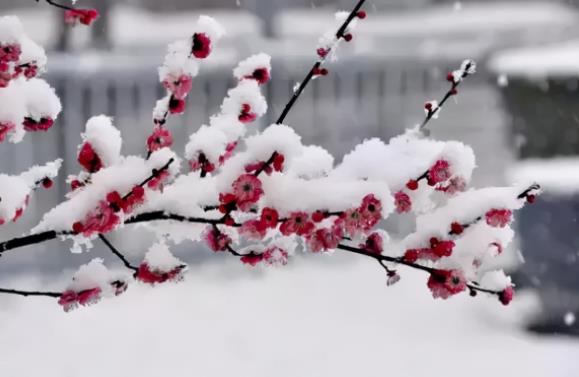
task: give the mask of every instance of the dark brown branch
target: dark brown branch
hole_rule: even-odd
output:
[[[26,297],[31,296],[38,296],[51,297],[55,298],[59,297],[63,294],[59,292],[51,292],[33,291],[29,291],[10,289],[6,289],[0,288],[0,293],[7,294],[18,295]]]
[[[99,234],[99,237],[111,251],[114,255],[118,257],[128,269],[130,269],[134,271],[138,271],[138,267],[131,265],[130,263],[119,250],[114,247],[110,242],[103,234]]]
[[[186,222],[208,224],[224,224],[223,219],[213,219],[190,217],[175,214],[167,213],[163,211],[156,211],[152,212],[149,212],[136,215],[128,219],[123,223],[130,224],[153,221],[162,220],[173,220],[175,221]],[[229,226],[240,227],[240,224],[235,223]]]
[[[408,267],[426,272],[430,274],[436,273],[437,269],[406,261],[402,258],[396,258],[368,252],[364,250],[346,245],[340,244],[337,248],[341,250],[365,256],[372,258],[378,261],[388,274],[392,271],[383,262],[389,262],[404,265]],[[466,285],[470,292],[477,291],[495,295],[500,295],[502,291],[496,291],[480,287],[477,282],[468,282]]]
[[[282,124],[288,114],[293,107],[300,96],[322,64],[325,58],[323,58],[317,60],[313,66],[299,86],[295,91],[276,122],[276,124]],[[366,0],[359,0],[355,7],[350,13],[344,22],[338,30],[336,34],[336,38],[338,39],[342,38],[344,34],[348,27],[364,4]]]
[[[45,0],[48,4],[61,9],[66,10],[74,10],[75,8],[60,4],[55,2],[56,1],[50,0]],[[41,0],[35,0],[38,2]]]
[[[62,235],[69,235],[74,233],[71,231],[65,231],[61,232],[53,231],[48,231],[44,232],[21,237],[16,238],[0,243],[0,256],[5,251],[39,243],[54,239]]]

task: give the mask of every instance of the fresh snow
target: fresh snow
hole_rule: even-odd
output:
[[[433,301],[427,289],[425,274],[401,269],[402,281],[393,287],[386,287],[383,271],[377,264],[354,256],[332,256],[293,261],[286,267],[261,271],[244,266],[233,260],[222,263],[193,266],[184,283],[151,287],[141,284],[132,284],[124,295],[104,300],[96,305],[66,313],[51,299],[0,296],[0,371],[3,376],[90,377],[115,376],[217,376],[292,377],[411,376],[442,375],[449,377],[523,376],[528,377],[570,377],[579,375],[579,342],[570,338],[539,337],[520,331],[521,315],[534,307],[534,300],[521,294],[510,307],[503,307],[495,298],[459,296],[446,301]],[[11,282],[15,286],[41,287],[40,282]]]

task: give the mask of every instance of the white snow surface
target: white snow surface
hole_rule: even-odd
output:
[[[85,377],[120,376],[156,377],[160,375],[217,377],[232,375],[262,377],[316,377],[320,376],[349,377],[354,376],[381,377],[385,375],[420,376],[442,374],[446,377],[524,376],[529,377],[570,377],[579,375],[579,342],[571,338],[539,337],[524,333],[517,327],[534,302],[519,295],[510,307],[504,307],[495,299],[481,295],[474,299],[465,294],[447,301],[433,300],[425,286],[427,277],[417,272],[402,271],[402,280],[394,287],[386,287],[384,273],[373,261],[363,261],[356,256],[322,257],[314,259],[298,260],[283,268],[256,270],[233,261],[194,267],[183,283],[162,285],[153,288],[139,284],[132,284],[125,294],[65,314],[53,299],[0,296],[0,370],[3,376]],[[21,286],[38,287],[39,281],[12,282]]]

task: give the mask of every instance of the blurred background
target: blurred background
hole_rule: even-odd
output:
[[[322,145],[335,155],[337,161],[363,139],[373,137],[387,139],[422,121],[424,101],[441,97],[447,89],[446,72],[457,68],[465,57],[478,61],[478,72],[460,88],[460,95],[443,109],[441,118],[431,124],[433,138],[460,140],[474,147],[478,165],[474,175],[474,186],[502,185],[532,176],[547,189],[537,204],[518,212],[516,225],[519,236],[508,263],[520,291],[530,292],[536,305],[522,309],[523,320],[509,326],[559,338],[579,335],[575,314],[579,315],[579,233],[577,229],[579,178],[579,1],[526,1],[369,0],[366,7],[369,17],[358,25],[353,42],[342,47],[339,61],[329,64],[330,75],[312,83],[286,121],[309,143]],[[189,97],[187,114],[169,119],[179,153],[190,134],[217,112],[226,91],[234,84],[231,71],[238,61],[261,50],[273,56],[273,76],[265,91],[270,110],[258,128],[273,122],[288,99],[294,85],[301,80],[313,62],[317,39],[326,31],[336,9],[350,10],[354,0],[117,0],[79,1],[79,6],[96,6],[102,17],[91,27],[65,27],[61,12],[41,2],[18,0],[1,0],[0,13],[20,16],[28,35],[48,50],[48,72],[43,76],[56,88],[65,108],[54,128],[46,134],[28,134],[21,145],[0,145],[0,171],[14,174],[33,164],[60,157],[66,159],[61,177],[78,172],[75,158],[85,122],[91,115],[106,114],[113,117],[124,136],[124,154],[142,154],[151,124],[151,111],[155,101],[163,95],[156,69],[161,64],[168,42],[185,37],[199,14],[210,14],[226,26],[227,36],[201,70]],[[66,244],[50,243],[4,256],[0,265],[2,281],[21,274],[51,275],[98,255],[114,263],[99,243],[91,254],[69,257]],[[62,181],[51,191],[38,194],[20,223],[2,228],[2,240],[23,233],[36,223],[41,214],[61,201],[67,189]],[[205,253],[188,254],[191,244],[179,250],[181,257],[205,266],[223,258]],[[409,230],[410,218],[387,225],[395,236]],[[135,249],[136,241],[125,235],[111,238],[124,249]],[[352,259],[336,258],[329,266],[348,264]],[[143,245],[152,240],[139,232]],[[579,369],[577,361],[567,360]]]

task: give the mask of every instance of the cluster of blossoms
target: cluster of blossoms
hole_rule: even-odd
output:
[[[64,15],[64,23],[74,26],[80,24],[86,25],[88,26],[98,19],[100,13],[95,9],[69,9],[65,10]]]
[[[265,84],[269,81],[271,74],[271,59],[268,55],[261,53],[252,56],[240,62],[233,72],[238,82],[236,87],[229,90],[221,106],[221,111],[210,118],[209,125],[204,125],[196,132],[191,135],[185,149],[185,156],[189,162],[190,169],[194,172],[198,171],[205,175],[209,173],[213,173],[229,159],[233,156],[234,152],[240,141],[247,132],[246,125],[255,121],[265,114],[267,110],[267,104],[260,91],[260,86]],[[259,162],[246,166],[246,172],[249,173],[260,168]],[[274,166],[280,170],[283,163],[283,156],[279,155]]]
[[[185,152],[188,170],[181,173],[181,159],[171,149],[173,138],[165,123],[169,114],[180,114],[186,109],[185,101],[199,70],[199,61],[209,57],[224,31],[215,20],[205,16],[200,17],[190,38],[172,43],[158,74],[168,96],[157,102],[153,115],[154,132],[147,138],[147,157],[121,155],[122,138],[109,117],[92,117],[87,123],[77,157],[82,172],[69,178],[71,189],[65,201],[48,212],[21,244],[47,232],[73,241],[73,249],[93,247],[91,241],[100,237],[134,274],[135,280],[151,285],[182,280],[186,265],[171,254],[168,246],[186,241],[203,242],[213,251],[230,253],[246,265],[284,266],[297,251],[329,254],[335,251],[352,252],[376,259],[387,272],[387,286],[401,281],[398,266],[412,267],[429,273],[426,286],[435,298],[447,298],[467,290],[493,294],[506,306],[513,297],[512,283],[502,270],[494,270],[493,258],[506,250],[514,234],[510,226],[513,212],[534,199],[541,189],[536,185],[478,189],[466,189],[476,164],[472,149],[459,142],[440,142],[426,137],[422,126],[433,117],[462,80],[475,71],[474,62],[468,60],[448,77],[453,86],[443,101],[429,104],[425,123],[385,142],[377,138],[365,140],[338,162],[322,147],[305,144],[293,129],[283,123],[285,116],[312,77],[323,75],[321,65],[329,57],[336,58],[336,47],[341,40],[351,41],[354,24],[367,16],[361,9],[362,0],[352,13],[337,13],[338,31],[327,34],[321,39],[316,63],[276,123],[259,130],[247,127],[267,112],[267,104],[260,89],[271,77],[270,57],[265,54],[254,55],[240,62],[233,72],[238,84],[228,92],[219,112],[190,136]],[[129,281],[109,273],[99,259],[79,270],[59,301],[66,310],[98,301],[101,297],[121,294]],[[137,221],[158,235],[159,241],[152,246],[139,265],[134,266],[104,238],[104,234]],[[379,226],[392,212],[412,214],[416,219],[416,230],[404,238],[392,240]],[[29,188],[44,184],[56,173],[38,168],[18,183]],[[18,215],[27,195],[26,189],[7,207],[0,207],[2,218],[9,219]],[[7,249],[6,243],[0,243],[0,254]],[[404,164],[387,164],[383,161],[402,161]]]
[[[82,266],[79,269],[74,275],[71,283],[61,295],[58,302],[66,312],[70,311],[80,306],[86,306],[97,303],[103,297],[117,296],[125,292],[128,286],[127,277],[123,274],[114,273],[108,270],[103,264],[102,259],[94,259],[89,263]]]
[[[82,233],[86,238],[94,234],[107,233],[113,230],[120,222],[119,211],[126,215],[131,213],[135,207],[141,204],[145,201],[145,189],[140,186],[135,186],[128,194],[122,197],[117,191],[110,192],[106,195],[106,199],[99,202],[97,207],[87,214],[86,218],[81,222],[75,222],[72,227],[74,232],[78,234]]]
[[[167,95],[158,101],[153,113],[153,118],[156,132],[158,128],[164,127],[168,114],[181,114],[185,111],[186,105],[185,100],[192,87],[193,78],[198,75],[200,62],[209,57],[218,42],[224,34],[223,28],[211,17],[201,16],[194,27],[192,37],[174,42],[169,47],[164,63],[159,70],[160,81],[167,91]]]
[[[57,175],[62,163],[61,158],[41,166],[35,166],[24,172],[18,175],[14,175],[0,174],[0,226],[5,224],[9,221],[16,222],[23,214],[28,204],[33,191],[40,187],[48,189],[52,188],[52,181]]]
[[[0,143],[7,140],[16,144],[22,140],[26,132],[46,131],[51,128],[61,109],[60,101],[52,88],[43,80],[35,77],[44,71],[46,63],[46,55],[42,48],[25,35],[21,23],[15,16],[0,17],[0,104]]]
[[[175,282],[181,281],[183,278],[183,274],[186,269],[186,265],[170,253],[169,249],[165,243],[160,242],[153,245],[138,268],[135,274],[135,278],[139,281],[153,285],[170,281]]]

